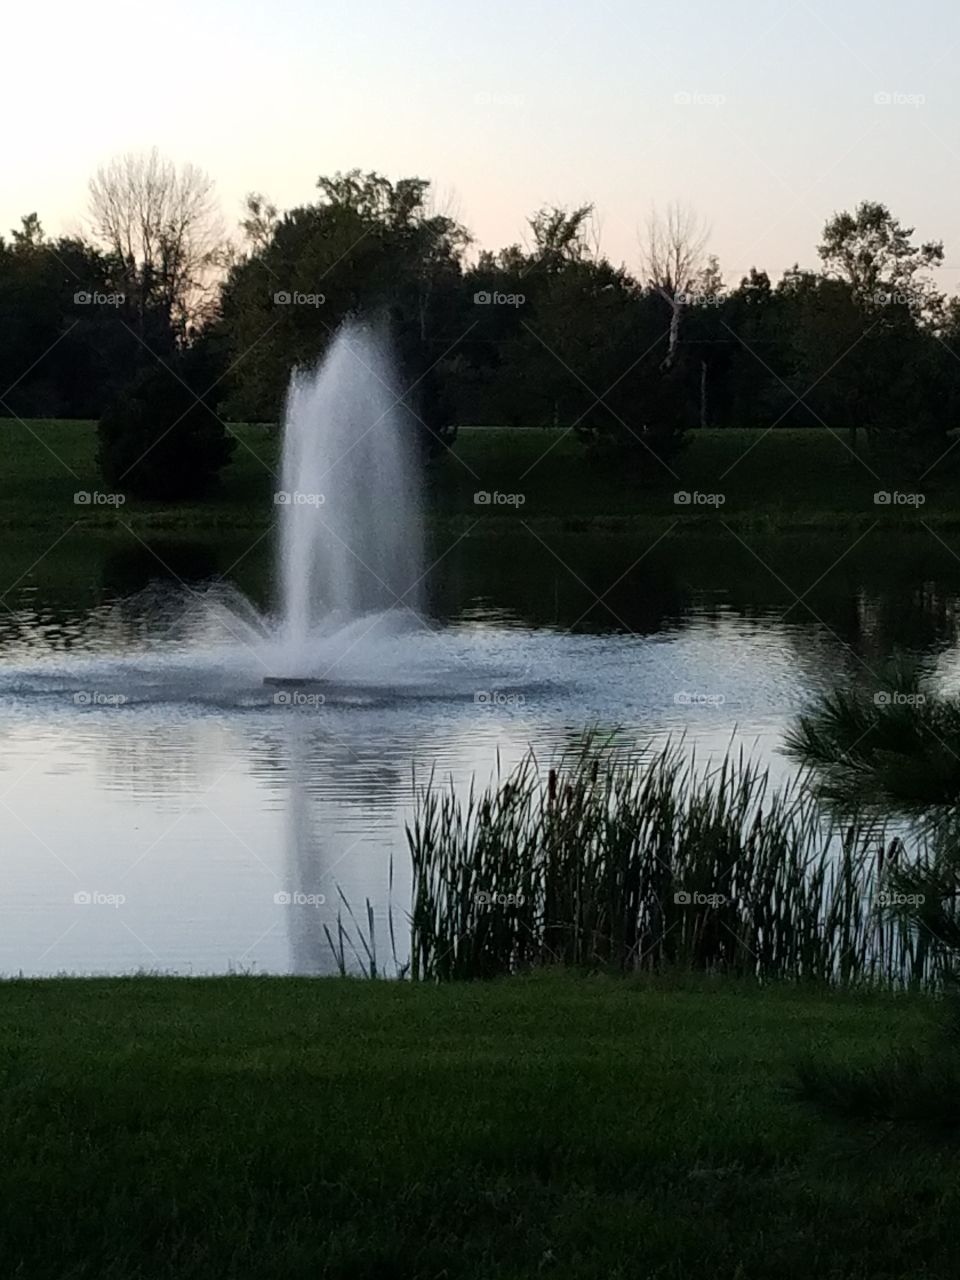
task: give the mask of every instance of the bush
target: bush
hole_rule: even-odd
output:
[[[202,496],[213,487],[223,466],[229,461],[236,444],[205,399],[190,390],[190,385],[210,385],[186,357],[168,366],[158,366],[143,373],[101,418],[98,429],[99,440],[98,463],[105,482],[112,488],[144,498],[169,501]]]

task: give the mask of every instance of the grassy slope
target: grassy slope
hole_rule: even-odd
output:
[[[926,1277],[953,1275],[959,1191],[955,1149],[830,1125],[792,1099],[790,1061],[818,1041],[856,1059],[925,1033],[933,1008],[920,1000],[788,991],[542,976],[496,984],[441,987],[261,978],[14,982],[0,986],[4,1152],[0,1176],[0,1251],[7,1274],[43,1279],[135,1280],[147,1277],[366,1278],[657,1277]]]
[[[839,526],[866,527],[876,518],[886,525],[919,527],[920,518],[943,527],[960,526],[960,482],[937,467],[924,487],[927,499],[923,508],[874,506],[873,491],[892,487],[849,451],[848,438],[819,429],[764,432],[743,430],[695,432],[675,469],[679,477],[656,491],[640,490],[620,473],[588,464],[575,437],[556,431],[461,430],[453,457],[446,457],[432,476],[434,515],[461,526],[476,520],[510,522],[519,518],[545,525],[630,522],[664,530],[673,520],[702,526],[718,519],[716,508],[674,505],[673,489],[725,494],[719,517],[732,524],[782,527]],[[114,525],[118,516],[113,507],[76,507],[73,491],[102,489],[95,463],[95,429],[89,422],[0,422],[4,461],[0,486],[0,526],[67,528],[75,518],[85,527]],[[204,504],[169,507],[129,502],[118,517],[139,528],[266,527],[274,516],[271,495],[276,487],[277,436],[270,428],[247,425],[234,428],[239,442],[219,495]],[[472,500],[476,490],[524,494],[523,507],[477,507]]]

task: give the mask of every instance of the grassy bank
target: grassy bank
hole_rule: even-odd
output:
[[[436,466],[430,479],[432,519],[467,529],[475,520],[505,524],[522,520],[541,528],[624,527],[664,530],[675,520],[681,527],[708,527],[721,519],[735,527],[783,529],[866,528],[876,519],[883,527],[914,528],[923,520],[942,528],[960,527],[960,480],[944,461],[920,484],[880,475],[868,456],[852,453],[849,436],[821,429],[760,431],[744,430],[692,432],[687,449],[675,465],[676,476],[657,489],[642,489],[616,468],[590,463],[572,432],[463,428],[452,453]],[[276,429],[243,424],[232,428],[239,444],[219,492],[204,503],[168,506],[130,501],[121,507],[73,504],[74,492],[104,489],[95,464],[96,440],[94,424],[84,422],[0,420],[5,462],[0,487],[0,527],[65,528],[76,518],[83,527],[112,526],[121,518],[139,529],[267,528],[275,513],[271,496],[278,487]],[[876,505],[872,497],[877,490],[923,491],[924,505]],[[723,495],[722,505],[674,503],[674,491]],[[522,503],[475,503],[476,492],[522,496]]]
[[[955,1149],[916,1137],[837,1126],[794,1099],[792,1061],[815,1045],[857,1062],[927,1034],[936,1010],[922,998],[815,994],[794,989],[546,976],[488,984],[436,986],[270,978],[22,981],[0,985],[4,1148],[0,1245],[7,1273],[35,1280],[252,1277],[408,1278],[630,1277],[928,1277],[953,1275],[959,1190]]]

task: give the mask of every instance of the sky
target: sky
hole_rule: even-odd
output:
[[[636,270],[650,211],[677,200],[700,214],[728,284],[756,265],[776,276],[794,262],[814,267],[820,230],[832,211],[880,199],[921,238],[946,241],[945,289],[960,293],[960,5],[954,0],[919,0],[910,6],[885,0],[656,0],[485,0],[479,5],[456,0],[260,0],[167,0],[159,7],[136,0],[37,0],[7,9],[2,20],[4,67],[0,80],[0,232],[36,210],[49,235],[82,229],[90,174],[117,154],[157,147],[174,161],[195,163],[215,178],[226,224],[235,229],[245,193],[260,190],[282,209],[311,201],[318,176],[353,167],[432,180],[438,205],[459,217],[486,249],[526,240],[528,216],[541,205],[595,204],[601,247],[612,260]]]

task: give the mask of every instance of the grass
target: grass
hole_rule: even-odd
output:
[[[735,527],[769,529],[867,528],[874,520],[891,529],[919,528],[921,519],[939,528],[960,528],[960,481],[943,461],[922,484],[880,475],[872,460],[851,450],[849,434],[818,430],[695,430],[671,477],[654,490],[641,488],[620,470],[590,462],[574,435],[559,431],[462,428],[453,453],[440,461],[430,477],[432,520],[465,529],[479,519],[489,527],[525,521],[544,529],[645,528],[662,532],[676,520],[681,528],[710,529],[721,519]],[[239,443],[219,492],[205,502],[166,506],[130,500],[121,508],[74,505],[73,492],[103,489],[95,463],[95,426],[90,422],[0,420],[5,462],[0,489],[0,527],[67,529],[75,519],[86,528],[115,526],[120,519],[141,530],[193,531],[201,529],[266,528],[272,520],[279,440],[275,427],[248,424],[231,427]],[[919,488],[926,498],[922,507],[874,504],[873,493],[881,489],[911,492]],[[672,494],[677,491],[725,496],[722,506],[675,505]],[[475,492],[523,495],[522,505],[474,503]]]
[[[681,1278],[944,1277],[955,1274],[955,1223],[960,1204],[956,1148],[868,1127],[836,1125],[796,1099],[795,1059],[824,1042],[853,1067],[928,1035],[939,1017],[935,1003],[920,997],[747,987],[731,982],[588,979],[544,974],[494,983],[433,985],[269,978],[14,981],[0,985],[0,1052],[4,1157],[0,1171],[0,1242],[5,1274],[37,1280],[217,1280],[221,1277],[464,1280]]]

